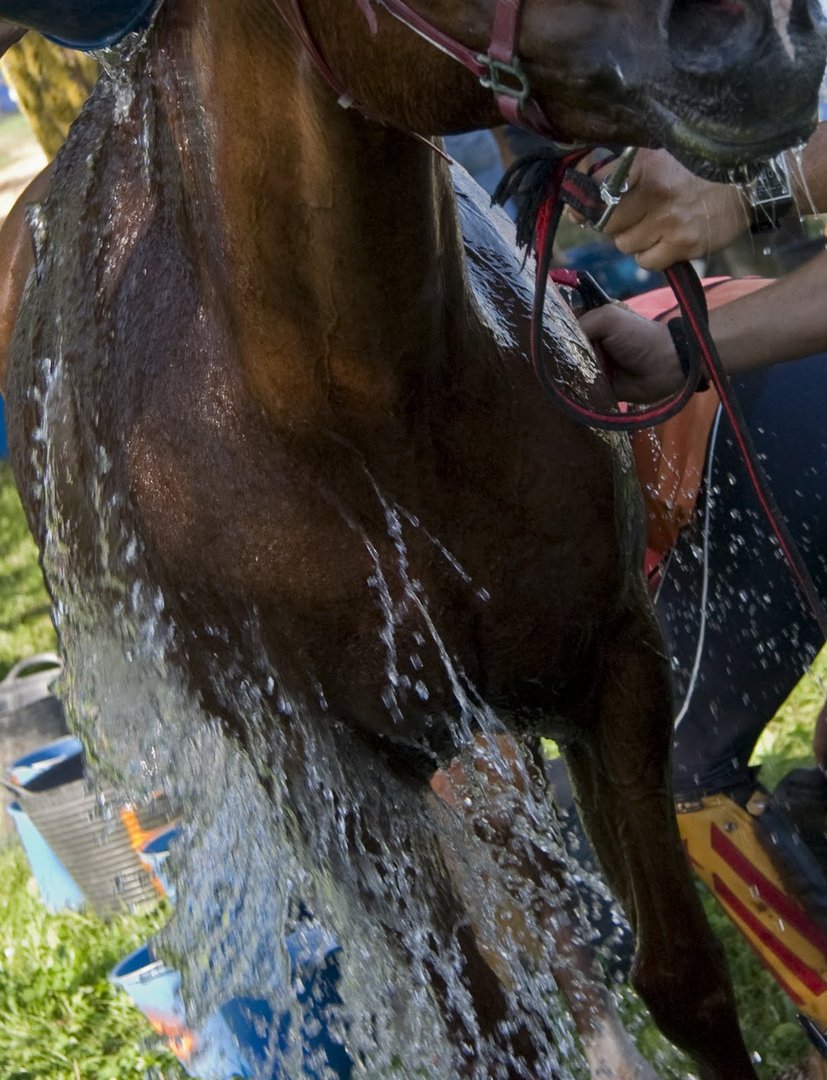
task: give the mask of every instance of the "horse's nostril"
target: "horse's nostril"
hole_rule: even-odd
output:
[[[678,67],[708,68],[712,70],[719,68],[732,56],[727,55],[734,45],[740,53],[747,43],[744,39],[750,37],[749,25],[758,21],[750,17],[754,12],[743,0],[674,0],[669,14],[668,33],[671,54]]]
[[[745,14],[745,5],[739,0],[702,0],[706,5],[714,8],[733,18],[739,18]]]

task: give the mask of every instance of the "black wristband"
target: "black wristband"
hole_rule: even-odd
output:
[[[683,318],[679,315],[667,321],[666,325],[670,333],[683,375],[688,379],[691,369],[691,364],[694,348],[687,334]],[[709,389],[710,384],[706,375],[701,371],[694,392],[703,392]]]

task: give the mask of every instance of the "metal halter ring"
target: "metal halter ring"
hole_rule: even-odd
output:
[[[521,104],[526,103],[530,96],[530,84],[518,57],[514,57],[509,63],[495,59],[486,53],[479,53],[477,57],[478,62],[486,66],[488,74],[479,77],[479,82],[484,88],[489,89],[497,96],[503,96],[513,98]],[[504,81],[503,76],[508,78]]]

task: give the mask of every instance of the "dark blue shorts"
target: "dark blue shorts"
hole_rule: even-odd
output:
[[[709,453],[709,479],[693,525],[682,535],[671,561],[656,605],[669,644],[675,670],[678,710],[683,712],[676,733],[674,776],[677,791],[686,795],[736,785],[748,779],[747,764],[761,732],[805,670],[822,644],[821,636],[772,540],[724,419]],[[778,366],[734,380],[734,386],[778,503],[799,546],[823,600],[827,596],[827,354]]]

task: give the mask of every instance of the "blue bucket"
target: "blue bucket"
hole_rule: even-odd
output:
[[[180,974],[154,957],[149,946],[144,946],[125,959],[111,974],[111,980],[128,994],[156,1031],[167,1039],[168,1045],[189,1075],[205,1080],[230,1080],[234,1077],[259,1077],[269,1062],[269,1080],[289,1080],[277,1064],[272,1064],[274,1042],[277,1053],[286,1049],[289,1033],[289,1018],[285,1016],[277,1026],[272,1010],[265,1002],[252,999],[234,999],[223,1006],[195,1031],[188,1028],[182,996]],[[326,1077],[332,1073],[343,1080],[349,1080],[353,1069],[344,1047],[332,1040],[324,1024],[324,1007],[338,1001],[335,986],[338,976],[333,958],[330,954],[304,984],[299,1001],[308,1006],[308,1030],[304,1032],[302,1044],[305,1063],[301,1075],[308,1080],[319,1077],[313,1062],[319,1062]],[[288,953],[305,957],[312,944],[305,941],[292,947],[288,940]]]
[[[16,828],[38,887],[42,901],[47,910],[53,914],[66,910],[81,910],[85,905],[84,895],[66,869],[17,802],[12,802],[7,808]]]
[[[303,1077],[310,1078],[317,1076],[312,1063],[322,1062],[324,1075],[335,1075],[346,1080],[352,1073],[351,1062],[343,1046],[332,1038],[326,1020],[326,1010],[339,1003],[337,988],[339,975],[336,959],[338,945],[331,935],[308,923],[303,923],[287,938],[286,946],[293,977],[300,979],[302,988],[296,999],[305,1007],[305,1023],[301,1038],[304,1061]],[[286,1051],[291,1032],[287,1015],[278,1022],[267,1002],[246,998],[231,1000],[219,1009],[221,1024],[214,1024],[210,1034],[215,1040],[220,1060],[227,1058],[228,1032],[239,1052],[245,1072],[235,1066],[241,1076],[261,1075],[273,1058]],[[175,903],[175,891],[166,868],[171,846],[182,831],[180,825],[174,824],[155,835],[141,847],[139,855],[163,886],[171,902]],[[196,1044],[205,1048],[207,1041],[202,1032],[193,1036]],[[271,1080],[283,1077],[277,1065],[269,1068]],[[182,1022],[184,1010],[179,996],[175,1005]],[[136,1003],[149,1016],[144,1004],[136,999]],[[150,968],[158,979],[160,968]],[[221,1075],[221,1080],[233,1075],[232,1071]],[[123,963],[131,966],[135,961],[134,957]],[[171,970],[163,968],[166,978]],[[173,983],[161,983],[168,988]]]
[[[293,977],[298,977],[302,988],[296,999],[304,1008],[304,1019],[299,1036],[302,1048],[303,1066],[301,1076],[310,1080],[331,1074],[342,1080],[349,1080],[353,1070],[352,1062],[344,1046],[333,1037],[329,1029],[328,1015],[331,1007],[340,1004],[338,992],[339,971],[336,958],[339,949],[332,937],[315,927],[308,926],[297,930],[287,938],[286,944]],[[248,999],[235,999],[223,1006],[221,1012],[242,1050],[246,1061],[256,1076],[268,1076],[270,1080],[290,1080],[278,1065],[278,1055],[286,1052],[289,1043],[297,1037],[290,1029],[290,1017],[285,1015],[277,1019],[267,1002]]]
[[[174,905],[176,898],[176,891],[165,869],[165,865],[169,856],[170,846],[180,834],[181,828],[179,824],[174,824],[154,836],[139,849],[139,856],[146,866],[149,872],[156,878],[170,902]]]
[[[65,46],[82,49],[93,49],[113,44],[146,22],[157,0],[0,0],[0,18],[44,34]]]
[[[155,958],[147,945],[131,953],[110,975],[111,981],[126,992],[157,1032],[165,1038],[172,1053],[177,1057],[188,1074],[201,1080],[229,1080],[234,1076],[248,1077],[252,1075],[242,1057],[236,1040],[222,1016],[217,1014],[209,1018],[199,1030],[193,1031],[187,1026],[179,973]]]
[[[17,759],[9,768],[9,774],[12,784],[30,793],[37,793],[55,788],[65,783],[77,782],[83,778],[83,754],[82,745],[79,740],[71,736],[66,736],[38,748]]]
[[[8,446],[6,428],[5,415],[4,398],[0,394],[0,459],[4,459],[8,458]]]

